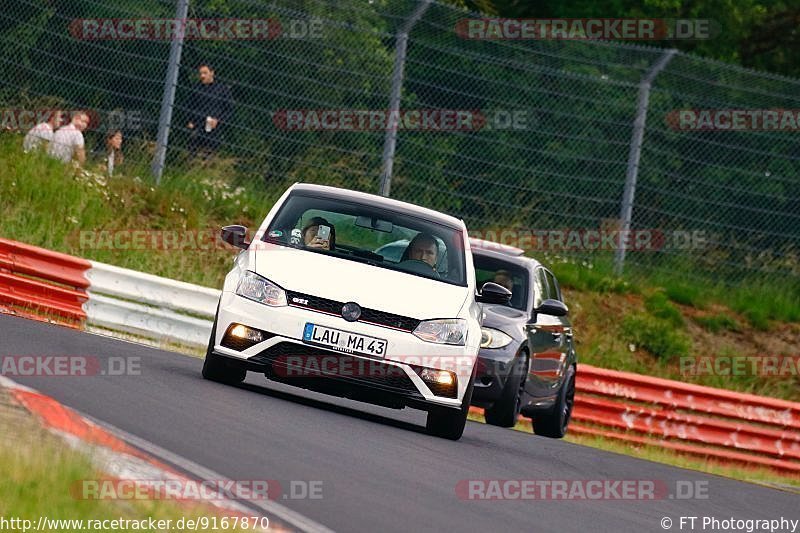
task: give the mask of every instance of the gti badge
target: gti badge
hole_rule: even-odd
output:
[[[361,314],[361,308],[357,303],[353,302],[349,302],[344,304],[342,308],[342,317],[346,320],[352,322],[356,321],[360,318]]]

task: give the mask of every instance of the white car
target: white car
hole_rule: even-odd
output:
[[[418,206],[378,196],[325,186],[293,184],[272,208],[250,242],[245,242],[246,227],[228,226],[222,229],[222,239],[244,249],[235,260],[235,268],[226,276],[203,368],[204,378],[230,384],[244,381],[247,371],[261,372],[271,379],[323,392],[395,408],[412,407],[427,411],[427,429],[432,434],[455,440],[462,436],[470,402],[481,338],[479,301],[496,302],[509,300],[510,292],[490,282],[477,294],[474,269],[465,226],[461,220]],[[406,239],[409,245],[399,259],[375,253],[384,245]],[[442,243],[446,248],[446,265],[439,262]]]

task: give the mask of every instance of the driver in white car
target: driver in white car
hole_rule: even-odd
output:
[[[419,233],[410,242],[400,261],[411,260],[418,260],[426,263],[435,269],[438,257],[438,246],[436,240],[432,235],[425,233]]]

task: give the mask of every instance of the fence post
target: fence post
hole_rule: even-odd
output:
[[[431,0],[422,0],[396,36],[395,56],[389,107],[390,116],[399,112],[407,47],[408,35],[415,24],[428,8]],[[380,195],[389,197],[390,192],[394,158],[396,145],[397,133],[396,128],[386,128],[382,162],[382,170],[380,184]]]
[[[670,49],[665,51],[661,57],[652,67],[640,82],[638,92],[636,117],[634,121],[624,188],[621,205],[620,216],[622,222],[621,235],[625,236],[630,230],[636,183],[638,175],[639,164],[649,102],[649,96],[652,82],[662,69],[663,70],[676,53],[677,49]],[[615,274],[621,275],[623,271],[626,249],[625,238],[619,237],[618,246],[615,253],[614,270]]]
[[[156,181],[156,185],[160,183],[164,168],[176,89],[185,31],[185,22],[188,12],[189,0],[177,0],[176,15],[177,31],[171,42],[168,67],[165,79],[159,121],[155,153],[150,170]]]

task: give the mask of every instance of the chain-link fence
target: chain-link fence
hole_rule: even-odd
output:
[[[740,131],[722,129],[735,110],[784,110],[779,120],[797,116],[800,81],[752,71],[660,48],[598,41],[547,39],[514,40],[467,38],[464,21],[478,16],[445,4],[413,0],[117,0],[113,6],[97,0],[18,0],[1,2],[0,37],[4,75],[0,82],[0,104],[4,109],[89,108],[98,114],[99,128],[87,134],[88,142],[102,145],[104,130],[121,127],[126,135],[126,164],[148,166],[157,156],[158,123],[171,116],[165,172],[196,165],[204,124],[186,127],[203,110],[197,109],[198,65],[212,66],[217,82],[231,88],[231,117],[210,134],[215,158],[228,164],[232,185],[281,189],[296,181],[315,182],[374,192],[391,187],[391,196],[461,216],[475,233],[541,251],[562,252],[597,258],[611,256],[621,239],[605,240],[605,231],[631,226],[633,243],[626,254],[626,267],[658,267],[738,282],[753,274],[765,279],[800,278],[800,157],[798,127],[757,128],[752,117]],[[170,58],[176,59],[175,39],[164,20],[176,18],[183,2],[188,7],[172,106],[168,106]],[[705,109],[713,115],[711,127],[696,121]],[[207,21],[229,21],[228,27],[202,25]],[[391,125],[392,110],[398,110],[401,125]]]

